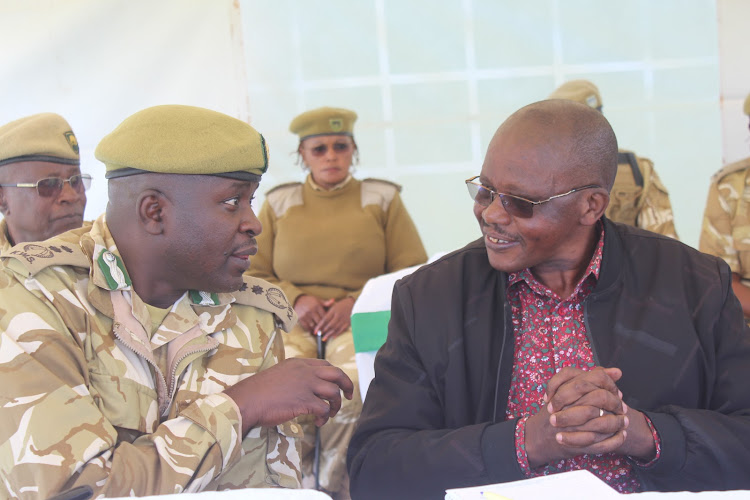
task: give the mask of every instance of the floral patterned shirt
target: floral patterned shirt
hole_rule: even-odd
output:
[[[532,477],[573,470],[586,469],[595,474],[619,492],[626,493],[641,491],[640,484],[629,461],[624,456],[616,454],[582,455],[531,469],[525,449],[525,428],[528,417],[535,414],[541,409],[547,381],[564,367],[570,366],[583,370],[590,370],[596,367],[585,324],[583,302],[594,288],[598,280],[603,253],[604,235],[603,225],[599,224],[600,237],[588,268],[570,296],[564,299],[538,281],[529,268],[508,275],[507,296],[512,308],[512,320],[515,340],[513,372],[506,415],[508,420],[519,418],[516,428],[516,447],[518,463],[528,477]],[[657,449],[656,457],[645,466],[651,465],[660,456],[660,443],[653,425],[647,417],[647,422],[654,436]]]

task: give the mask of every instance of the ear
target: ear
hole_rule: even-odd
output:
[[[590,189],[584,198],[584,209],[580,219],[582,225],[590,226],[595,224],[603,215],[609,203],[609,193],[604,188],[593,188],[595,189]]]
[[[7,217],[10,213],[9,207],[6,198],[4,189],[0,186],[0,214],[1,212],[4,217]]]
[[[168,200],[162,192],[154,189],[148,189],[139,194],[136,206],[138,219],[141,225],[148,234],[157,235],[164,233],[164,221],[170,205]]]

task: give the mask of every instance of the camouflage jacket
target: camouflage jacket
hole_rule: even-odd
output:
[[[606,211],[607,217],[614,221],[641,228],[677,239],[677,235],[674,223],[674,217],[668,192],[662,183],[654,168],[653,163],[647,158],[635,156],[638,173],[634,173],[633,168],[624,157],[633,153],[621,150],[617,173],[610,197],[610,203]],[[636,175],[641,176],[636,181]]]
[[[750,280],[750,174],[750,157],[728,165],[713,176],[707,199],[700,238],[699,249],[704,252],[724,259],[729,265],[733,273],[737,274],[744,280]]]
[[[280,290],[259,279],[246,278],[247,289],[233,293],[186,292],[174,305],[153,334],[148,309],[131,288],[129,276],[102,216],[90,227],[71,231],[41,243],[20,244],[3,254],[4,269],[0,274],[0,441],[0,497],[47,498],[55,492],[81,484],[91,485],[98,496],[143,495],[254,487],[299,487],[299,426],[293,422],[269,428],[253,428],[244,438],[241,434],[241,416],[236,403],[222,392],[225,388],[279,362],[285,356],[279,328],[290,329],[297,317]]]

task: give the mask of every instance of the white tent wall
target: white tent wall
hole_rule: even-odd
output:
[[[262,192],[276,183],[303,178],[291,155],[297,141],[285,128],[295,114],[318,105],[340,105],[358,110],[357,138],[363,154],[357,175],[389,178],[404,185],[404,197],[430,254],[456,248],[479,235],[462,180],[479,171],[490,134],[509,113],[526,103],[545,98],[556,85],[569,78],[591,78],[601,87],[608,116],[622,145],[652,158],[672,197],[678,231],[685,242],[696,247],[709,178],[724,162],[748,155],[747,127],[737,109],[750,86],[744,39],[750,25],[749,4],[743,0],[631,0],[624,2],[593,0],[446,0],[439,2],[420,0],[233,0],[0,0],[0,124],[41,111],[56,111],[69,120],[81,143],[83,170],[95,176],[85,217],[92,219],[106,208],[106,185],[102,167],[92,153],[99,140],[129,114],[154,104],[177,103],[204,106],[249,121],[267,137],[271,146],[271,168],[263,183]]]
[[[68,120],[77,136],[81,148],[82,170],[93,175],[94,181],[88,196],[86,219],[92,219],[105,210],[107,193],[103,165],[94,158],[94,150],[99,141],[126,117],[141,109],[158,104],[185,104],[206,107],[248,120],[248,102],[238,5],[229,0],[107,0],[1,0],[0,8],[0,124],[34,113],[51,111],[59,113]]]
[[[750,30],[750,2],[746,0],[719,0],[718,5],[718,22],[721,92],[720,102],[722,118],[722,141],[723,163],[729,163],[750,156],[750,132],[748,128],[748,118],[742,110],[744,100],[750,91],[750,44],[748,44],[748,34]]]

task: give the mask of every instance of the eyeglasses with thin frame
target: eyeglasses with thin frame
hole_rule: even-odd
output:
[[[465,181],[470,195],[475,202],[484,207],[488,207],[497,198],[499,198],[504,209],[512,216],[522,218],[532,218],[534,206],[540,205],[565,196],[584,190],[594,188],[600,188],[601,186],[592,184],[574,188],[564,193],[554,195],[546,199],[536,201],[527,199],[519,196],[498,192],[486,187],[478,182],[474,182],[481,176],[475,176]]]
[[[334,142],[331,147],[334,153],[339,154],[347,153],[352,149],[353,145],[347,142]],[[320,144],[320,145],[309,148],[310,153],[314,156],[319,157],[323,156],[328,152],[329,146],[326,144]]]
[[[38,194],[42,197],[56,197],[62,190],[65,183],[69,183],[72,189],[80,193],[89,189],[91,185],[92,177],[88,174],[76,174],[67,179],[53,177],[41,179],[34,183],[0,184],[0,187],[36,188]]]

